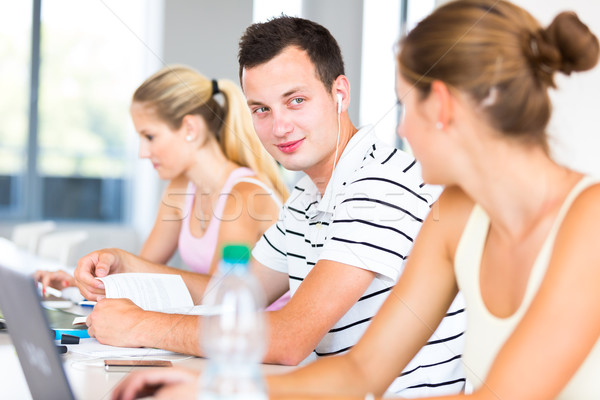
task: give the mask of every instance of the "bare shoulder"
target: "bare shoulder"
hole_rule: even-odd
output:
[[[444,189],[438,200],[438,204],[442,207],[442,210],[451,210],[455,212],[457,211],[470,212],[474,204],[473,200],[458,186],[448,186],[444,188]]]
[[[266,211],[270,210],[274,207],[279,208],[272,197],[273,195],[277,196],[270,187],[270,185],[257,177],[253,177],[250,179],[263,183],[264,186],[260,185],[255,182],[247,181],[239,181],[232,188],[230,197],[237,197],[241,200],[248,206],[260,211]]]
[[[600,181],[584,189],[574,201],[571,210],[575,210],[575,212],[587,211],[593,211],[598,212],[600,209]]]
[[[224,211],[224,220],[234,220],[250,226],[254,226],[262,232],[269,226],[276,221],[279,214],[279,206],[274,200],[270,190],[254,182],[240,181],[233,186],[227,198]],[[254,177],[252,179],[259,179]]]
[[[228,195],[223,212],[219,232],[219,243],[235,241],[241,241],[254,244],[271,225],[276,222],[279,214],[279,207],[273,200],[270,193],[264,188],[254,183],[241,181],[243,182],[237,182]]]
[[[591,241],[595,242],[600,234],[600,183],[596,183],[588,187],[581,192],[573,202],[566,215],[559,231],[559,240],[563,235],[575,239],[576,237],[579,242]]]
[[[185,204],[185,200],[188,195],[193,195],[187,193],[188,179],[182,175],[171,180],[165,189],[162,195],[159,214],[160,213],[181,217],[183,210],[183,205]]]
[[[598,252],[598,237],[600,237],[600,184],[595,184],[582,191],[572,203],[558,230],[552,250],[551,260],[547,273],[556,278],[550,281],[557,285],[566,282],[571,282],[571,286],[565,289],[576,288],[579,294],[584,293],[583,283],[588,282],[594,282],[592,293],[598,292],[596,283],[600,278],[600,252]]]
[[[261,179],[254,176],[249,178],[249,180],[241,180],[236,183],[232,188],[232,192],[236,191],[242,194],[249,194],[260,193],[269,194],[269,192],[262,186],[257,183],[260,182],[268,188],[270,188],[270,184]]]
[[[437,213],[433,216],[445,226],[449,227],[456,227],[462,230],[474,206],[474,202],[462,189],[457,186],[450,186],[445,188],[437,201],[432,208],[432,213]]]
[[[446,240],[448,254],[453,255],[463,231],[474,205],[474,201],[458,186],[447,186],[444,190],[437,201],[433,206],[429,218],[442,233]]]
[[[600,304],[600,293],[596,284],[600,279],[600,252],[598,252],[598,239],[600,235],[600,183],[596,183],[583,190],[574,200],[564,218],[557,233],[547,274],[549,285],[561,293],[564,299],[575,297],[587,299],[595,304],[596,308],[592,313],[599,316]],[[600,329],[600,317],[597,322]]]
[[[177,192],[181,192],[186,190],[189,182],[188,178],[186,177],[182,174],[182,175],[172,179],[167,186],[165,190],[165,194],[168,193]]]
[[[163,202],[166,202],[168,204],[176,204],[183,203],[186,194],[188,194],[187,191],[189,181],[186,176],[181,175],[171,180],[165,189],[162,196]]]

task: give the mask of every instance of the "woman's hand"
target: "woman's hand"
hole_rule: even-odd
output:
[[[155,368],[145,371],[138,371],[130,373],[115,389],[112,394],[112,400],[130,400],[145,396],[154,396],[158,398],[195,399],[197,394],[197,385],[199,372],[190,370],[172,367],[173,368]]]
[[[34,274],[34,279],[42,284],[44,292],[47,287],[51,287],[56,289],[61,290],[67,287],[73,286],[77,285],[76,284],[75,278],[65,271],[61,270],[52,271],[42,270],[37,270]]]

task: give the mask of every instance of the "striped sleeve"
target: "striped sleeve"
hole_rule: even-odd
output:
[[[281,212],[278,221],[267,230],[256,244],[252,251],[252,257],[263,265],[271,269],[284,273],[289,273],[287,258],[287,253],[285,237],[286,236],[283,217],[287,209],[284,207]]]
[[[379,163],[372,163],[360,170],[345,185],[345,192],[336,204],[332,226],[320,258],[327,259],[370,270],[394,282],[398,279],[415,238],[430,209],[431,199],[420,186],[422,182],[417,174],[404,172],[402,168],[390,162],[385,166]]]

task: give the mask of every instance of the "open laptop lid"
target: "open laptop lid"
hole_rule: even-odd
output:
[[[19,360],[33,399],[62,400],[73,400],[74,396],[71,390],[44,311],[41,305],[37,287],[32,277],[4,267],[0,265],[0,308],[4,316],[12,342],[16,349]]]

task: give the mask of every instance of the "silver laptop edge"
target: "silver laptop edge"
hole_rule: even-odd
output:
[[[40,300],[36,285],[32,277],[7,268],[0,265],[0,305],[12,342],[15,347],[19,360],[33,399],[56,400],[75,400],[65,373],[60,355],[59,355]]]

